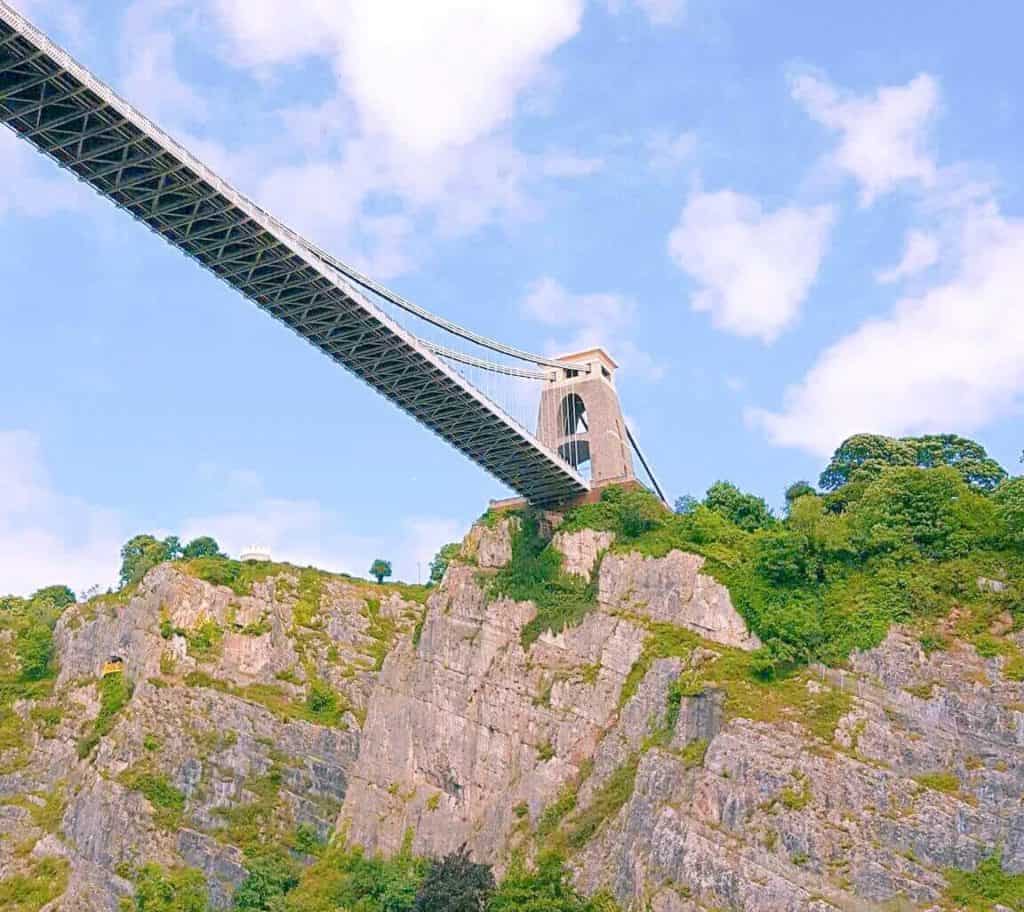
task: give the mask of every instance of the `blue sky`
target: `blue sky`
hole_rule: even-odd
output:
[[[832,448],[852,432],[960,432],[974,436],[1016,471],[1024,375],[1024,199],[1018,173],[1024,127],[1021,5],[993,1],[969,13],[958,3],[763,4],[745,0],[520,0],[516,3],[276,0],[17,0],[13,5],[246,193],[316,241],[432,310],[515,345],[551,351],[600,340],[619,358],[623,406],[670,496],[700,492],[726,477],[778,504],[786,483],[816,476]],[[459,535],[502,489],[492,479],[227,288],[6,133],[0,134],[0,590],[22,592],[59,579],[79,589],[113,582],[119,544],[136,531],[216,534],[229,550],[264,542],[279,557],[363,574],[375,556],[391,557],[399,575],[414,580],[438,545]]]

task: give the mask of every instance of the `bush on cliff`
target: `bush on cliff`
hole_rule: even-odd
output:
[[[902,440],[861,435],[841,445],[821,478],[831,492],[820,496],[804,484],[793,488],[786,518],[775,519],[760,500],[723,483],[715,483],[703,503],[688,503],[684,512],[670,513],[648,492],[608,487],[599,502],[569,511],[561,528],[567,532],[588,528],[615,532],[615,550],[660,557],[676,548],[705,556],[705,570],[729,588],[734,604],[767,647],[759,658],[765,674],[813,661],[842,662],[852,650],[877,646],[892,623],[915,621],[927,627],[958,605],[982,618],[1008,609],[1019,628],[1024,616],[1024,479],[1005,479],[1005,473],[976,443],[949,435]],[[1007,579],[1007,587],[998,592],[979,590],[978,577]],[[983,628],[970,632],[977,639]]]

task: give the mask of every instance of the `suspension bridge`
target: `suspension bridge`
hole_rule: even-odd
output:
[[[531,353],[476,333],[395,294],[307,240],[241,194],[83,67],[7,4],[0,0],[0,120],[30,144],[173,245],[365,382],[528,501],[543,506],[572,502],[602,484],[635,480],[634,455],[650,485],[664,499],[649,466],[622,417],[613,377],[615,362],[600,348],[557,358]]]

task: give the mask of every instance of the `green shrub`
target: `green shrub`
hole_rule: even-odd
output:
[[[278,907],[275,903],[296,887],[299,882],[299,867],[283,850],[276,849],[249,856],[246,860],[247,877],[236,889],[234,895],[234,909],[239,910],[265,910]]]
[[[100,708],[91,731],[78,743],[78,756],[83,758],[89,755],[101,738],[113,728],[117,716],[131,698],[133,687],[129,679],[121,671],[104,676],[100,681],[98,686],[100,701]]]
[[[514,863],[505,878],[492,897],[487,912],[591,912],[597,912],[597,906],[577,892],[572,885],[570,873],[566,867],[563,859],[557,853],[543,853],[538,859],[535,871],[527,870],[521,862]]]
[[[1014,910],[1024,910],[1024,874],[1011,874],[1003,870],[1000,856],[996,854],[983,861],[972,872],[950,868],[945,871],[948,887],[944,899],[955,908],[964,912],[990,912],[998,905]]]
[[[512,538],[512,553],[510,563],[495,575],[492,586],[495,594],[519,601],[531,600],[537,605],[537,616],[522,628],[523,647],[529,647],[544,631],[559,633],[566,628],[577,625],[595,604],[596,572],[590,585],[579,578],[562,572],[563,555],[540,535],[537,516],[531,512],[524,515]]]
[[[147,765],[138,765],[127,770],[118,779],[127,789],[140,792],[150,802],[154,809],[154,821],[164,829],[173,830],[180,826],[186,801],[184,793],[175,787],[165,774],[152,771]]]
[[[360,848],[350,849],[341,844],[326,850],[321,858],[303,872],[298,885],[284,896],[280,908],[287,912],[335,912],[340,909],[362,912],[411,912],[416,896],[427,870],[428,862],[413,857],[406,849],[390,859],[367,857]]]
[[[959,793],[960,787],[960,781],[956,774],[948,771],[938,771],[914,776],[914,780],[927,789],[953,794]]]
[[[569,846],[574,849],[582,848],[598,831],[605,822],[612,819],[629,800],[633,794],[640,755],[634,755],[624,764],[616,769],[594,796],[588,806],[573,820],[567,839]]]
[[[465,846],[431,864],[417,892],[413,906],[413,912],[483,912],[495,887],[494,878],[490,866],[473,862]]]
[[[201,872],[193,868],[177,867],[166,868],[156,863],[146,863],[134,876],[135,889],[134,902],[129,906],[137,912],[209,912],[207,883]]]
[[[46,858],[34,863],[28,874],[16,874],[0,879],[0,908],[7,912],[36,912],[64,893],[67,886],[69,863],[64,859]]]

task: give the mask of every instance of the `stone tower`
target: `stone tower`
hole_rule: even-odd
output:
[[[617,364],[603,348],[594,348],[556,358],[568,366],[552,370],[550,380],[543,388],[539,409],[538,438],[575,467],[596,486],[607,483],[629,481],[635,479],[629,445],[618,396],[614,384],[614,374]]]

